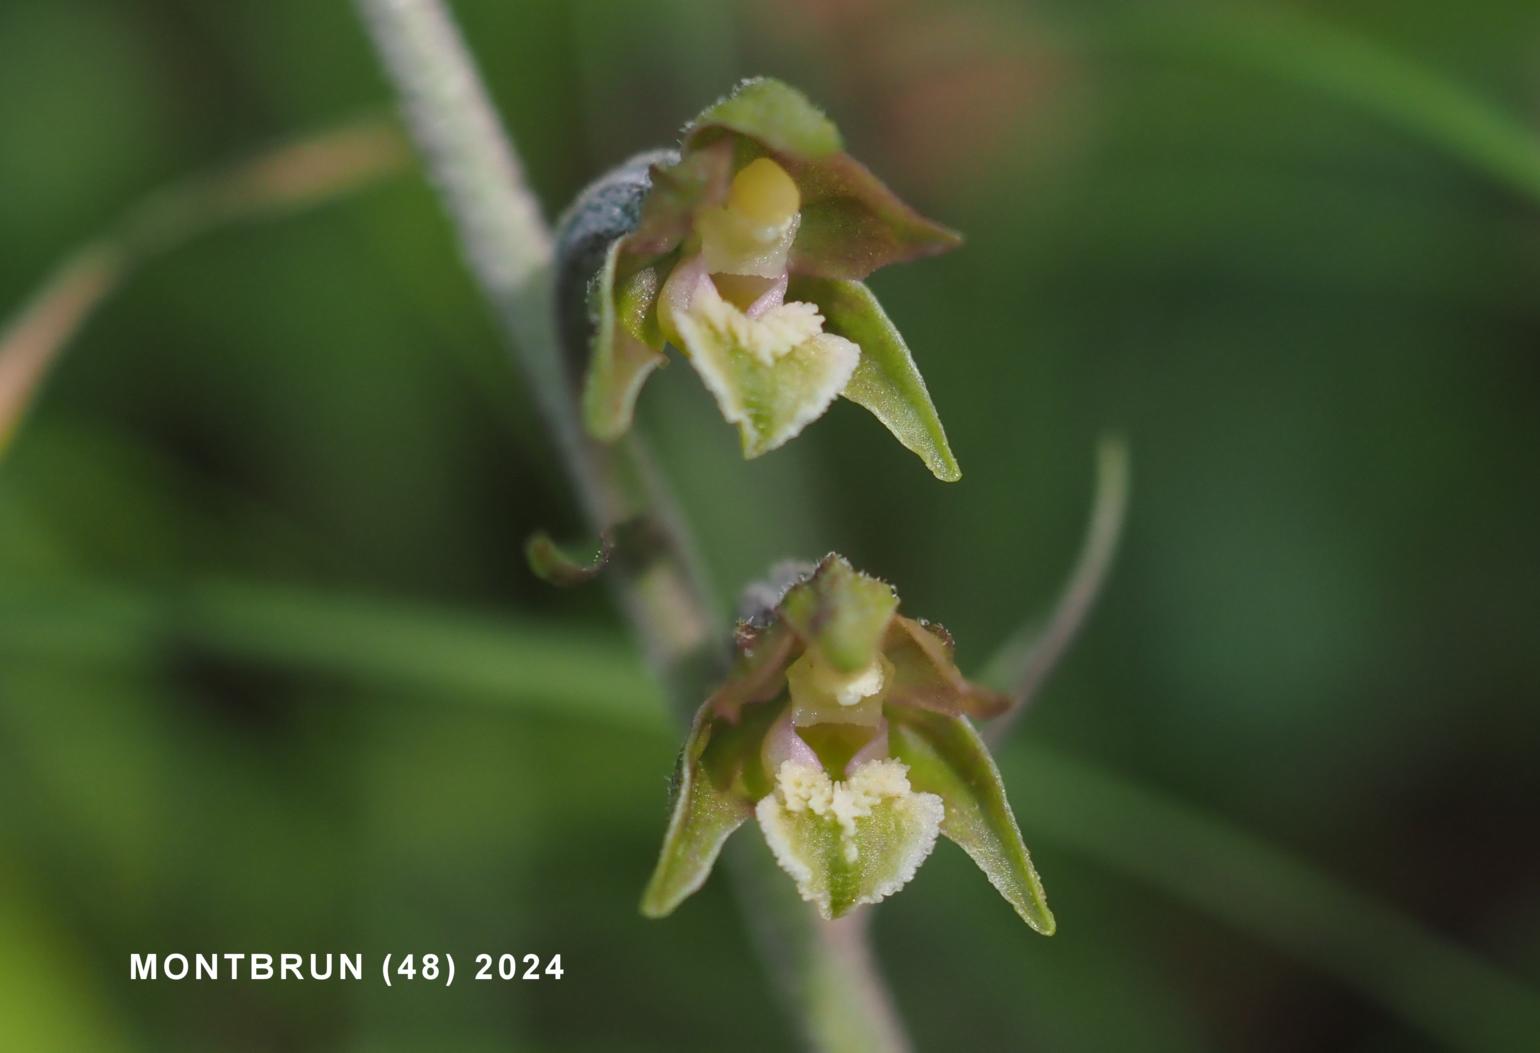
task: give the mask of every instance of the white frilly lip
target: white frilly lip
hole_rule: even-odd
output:
[[[906,885],[935,846],[946,810],[940,796],[911,789],[906,765],[892,758],[868,761],[852,767],[844,781],[832,781],[822,767],[788,759],[777,768],[775,790],[756,804],[755,816],[778,864],[796,883],[799,895],[827,918],[843,914],[856,906],[880,902]]]

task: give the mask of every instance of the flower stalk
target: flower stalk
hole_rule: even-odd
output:
[[[687,712],[706,692],[728,650],[685,529],[659,474],[633,434],[606,445],[585,434],[559,335],[552,234],[523,178],[516,153],[501,128],[462,39],[440,0],[356,0],[356,5],[407,114],[409,129],[456,229],[466,261],[529,378],[593,530],[600,533],[622,523],[645,518],[660,541],[643,561],[626,560],[624,573],[614,576],[622,609],[681,713]],[[778,919],[777,932],[760,935],[781,945],[779,986],[802,996],[795,1008],[813,1045],[828,1050],[905,1049],[902,1028],[867,954],[851,952],[849,938],[827,940],[810,911],[793,908]],[[818,1004],[802,979],[834,973],[863,989],[863,997]],[[754,897],[754,911],[764,910],[764,901]],[[767,869],[758,863],[736,871]]]

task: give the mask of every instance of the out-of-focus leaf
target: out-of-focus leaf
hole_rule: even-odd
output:
[[[560,587],[570,587],[587,583],[599,575],[608,564],[614,549],[612,536],[607,533],[601,537],[599,549],[590,560],[582,560],[565,553],[548,534],[542,531],[531,536],[526,543],[525,550],[527,561],[532,573],[547,583]]]
[[[722,129],[755,139],[771,151],[809,159],[815,159],[838,153],[842,148],[841,136],[836,126],[798,90],[772,78],[753,78],[742,82],[728,95],[703,111],[686,129],[685,140],[687,148],[708,135],[712,129]]]
[[[877,656],[889,624],[898,608],[899,600],[891,585],[858,572],[842,557],[832,554],[823,560],[812,578],[789,589],[781,605],[781,617],[829,667],[844,673],[856,673],[868,667]]]
[[[813,302],[822,310],[828,330],[856,343],[861,349],[861,360],[842,394],[872,412],[906,448],[918,455],[938,480],[958,481],[962,475],[925,384],[900,333],[886,315],[870,289],[856,281],[804,278],[794,281],[789,291],[791,298]]]
[[[695,719],[689,738],[680,754],[675,777],[673,811],[656,868],[642,897],[641,912],[652,919],[666,916],[704,883],[727,837],[749,818],[753,809],[746,799],[715,783],[701,761],[711,739],[710,707],[702,707]]]
[[[909,765],[909,777],[916,790],[937,794],[946,805],[940,832],[963,848],[1028,925],[1040,933],[1051,936],[1056,926],[1041,883],[1006,798],[1000,774],[984,743],[966,719],[922,710],[893,708],[890,712],[890,746],[894,755]]]

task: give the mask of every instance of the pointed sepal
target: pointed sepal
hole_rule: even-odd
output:
[[[705,882],[727,838],[753,814],[752,801],[734,788],[735,780],[720,773],[714,778],[704,759],[714,731],[710,711],[704,706],[695,718],[689,738],[680,754],[674,780],[672,813],[658,862],[641,901],[641,912],[652,919],[666,916]]]
[[[947,252],[962,245],[961,234],[926,218],[906,203],[865,166],[847,154],[839,153],[811,161],[788,158],[783,161],[803,194],[802,223],[789,261],[792,273],[851,280],[862,280],[881,267]]]
[[[862,357],[841,395],[869,410],[907,449],[919,456],[935,477],[948,483],[961,479],[961,472],[924,381],[905,342],[870,290],[861,282],[801,277],[790,282],[788,298],[814,303],[824,315],[826,330],[859,345]]]
[[[1006,797],[999,771],[981,738],[966,719],[914,708],[890,709],[890,747],[894,755],[908,765],[910,782],[917,791],[936,794],[946,805],[940,832],[963,848],[1030,928],[1049,936],[1056,928],[1044,891]]]

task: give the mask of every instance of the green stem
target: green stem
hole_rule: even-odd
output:
[[[581,426],[576,397],[561,354],[553,292],[552,235],[524,179],[514,147],[503,132],[458,29],[439,0],[355,0],[406,112],[409,127],[457,231],[466,260],[526,371],[595,533],[639,517],[649,520],[662,544],[639,565],[620,559],[618,599],[654,670],[668,686],[674,710],[684,720],[698,704],[727,654],[726,639],[688,537],[663,480],[635,437],[607,447],[588,438]],[[872,997],[841,1002],[842,1033],[898,1037],[897,1018],[867,954],[853,955],[806,931],[814,924],[811,912],[801,905],[783,920],[799,953],[787,965],[798,975],[858,975]],[[826,1009],[803,998],[796,1007],[814,1043],[827,1050],[853,1048],[831,1043]],[[753,900],[745,905],[751,921],[760,905]],[[904,1049],[898,1039],[877,1048]]]
[[[1011,694],[1014,708],[987,726],[986,735],[991,742],[1002,741],[1013,724],[1029,706],[1079,634],[1105,584],[1117,552],[1128,505],[1129,479],[1129,457],[1126,443],[1120,437],[1102,437],[1097,448],[1095,489],[1086,532],[1073,570],[1047,616],[1027,622],[1013,633],[986,665],[979,680]]]

